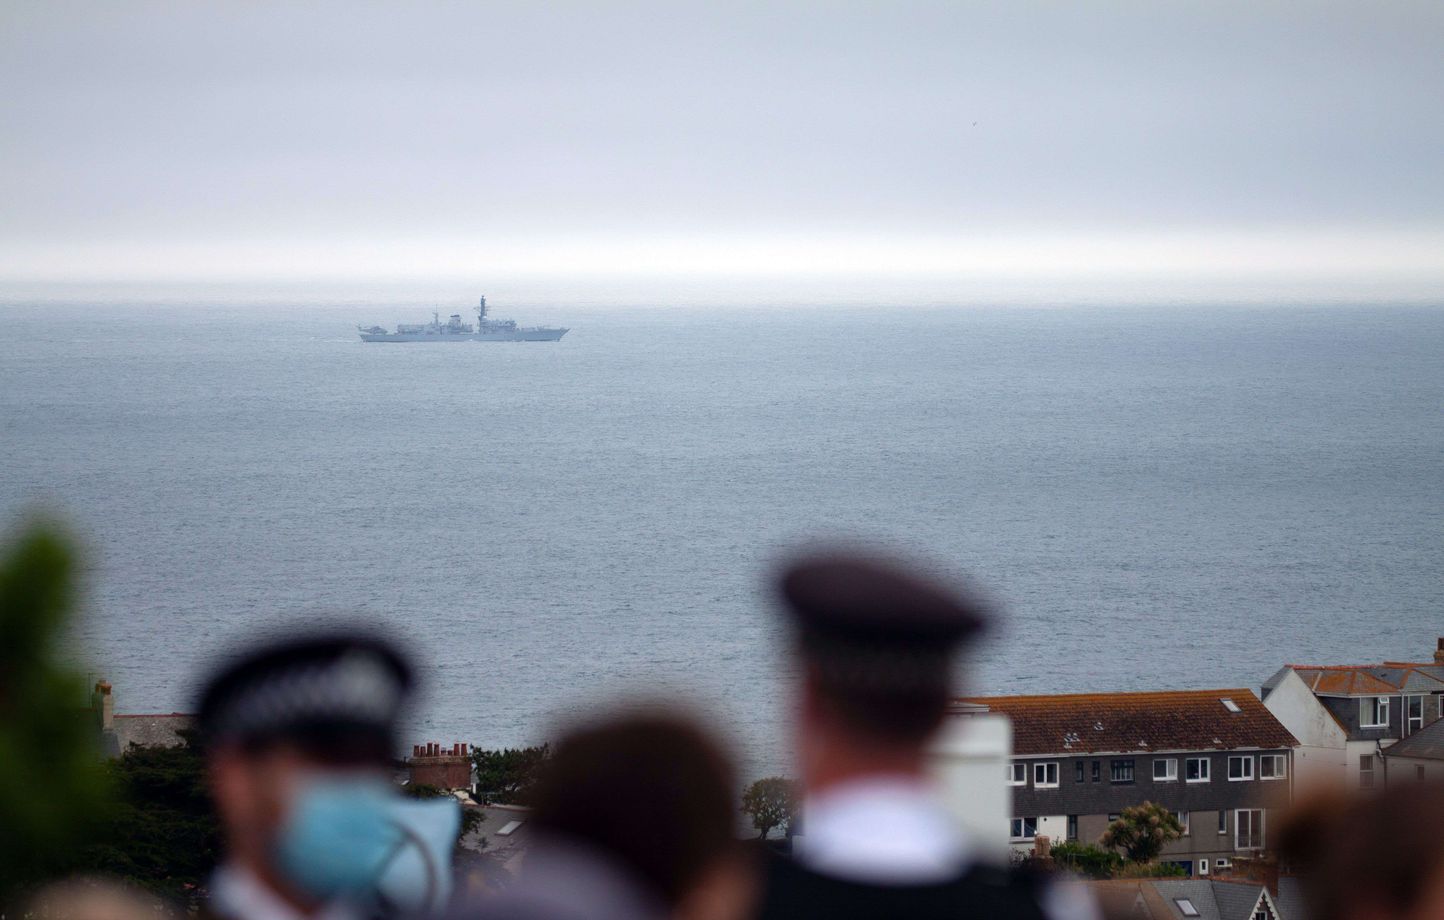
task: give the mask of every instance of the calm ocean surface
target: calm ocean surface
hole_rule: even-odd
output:
[[[787,676],[763,580],[778,552],[813,537],[877,539],[946,568],[973,573],[1003,603],[1007,619],[972,660],[970,687],[1000,693],[1258,685],[1281,664],[1427,657],[1444,619],[1444,309],[1415,306],[901,306],[853,303],[834,309],[762,302],[676,309],[494,301],[496,315],[574,328],[559,345],[362,345],[353,324],[418,321],[425,309],[378,297],[367,303],[132,299],[107,303],[17,295],[0,298],[0,507],[7,525],[34,506],[58,510],[90,547],[88,614],[77,637],[90,667],[114,682],[121,712],[188,709],[196,675],[219,655],[279,628],[355,612],[394,628],[425,663],[426,692],[408,739],[502,745],[541,739],[558,720],[640,688],[693,700],[734,735],[753,772],[782,768]]]

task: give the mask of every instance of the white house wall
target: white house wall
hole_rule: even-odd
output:
[[[1349,780],[1356,782],[1357,759],[1351,776],[1346,758],[1347,734],[1295,671],[1287,670],[1284,676],[1263,700],[1264,706],[1301,742],[1294,755],[1294,787],[1296,792]]]

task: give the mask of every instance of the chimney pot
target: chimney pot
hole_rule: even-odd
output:
[[[1437,646],[1434,655],[1434,660],[1436,664],[1444,664],[1444,636],[1437,639]]]

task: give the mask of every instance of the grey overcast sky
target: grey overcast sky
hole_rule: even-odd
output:
[[[15,278],[215,278],[458,274],[480,270],[675,271],[1264,271],[1444,276],[1444,2],[1202,2],[682,3],[105,3],[7,0],[0,8],[0,276]]]

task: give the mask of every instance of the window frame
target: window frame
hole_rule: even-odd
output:
[[[1227,765],[1227,779],[1231,782],[1253,781],[1255,777],[1254,757],[1250,755],[1229,755]],[[1236,763],[1247,764],[1247,775],[1234,777],[1234,764]]]
[[[1183,837],[1191,836],[1190,819],[1190,812],[1186,810],[1172,812],[1181,825]]]
[[[1184,783],[1206,783],[1211,782],[1211,758],[1206,756],[1199,757],[1190,757],[1185,759]],[[1201,764],[1201,772],[1199,778],[1188,778],[1187,773],[1188,765],[1195,764]]]
[[[1079,815],[1071,814],[1066,816],[1065,833],[1065,840],[1077,842],[1079,833],[1078,826]]]
[[[1364,789],[1370,789],[1375,788],[1375,774],[1374,755],[1370,754],[1360,755],[1358,775],[1359,777],[1359,788]],[[1364,769],[1367,763],[1368,769]]]
[[[1283,780],[1287,778],[1287,757],[1283,754],[1261,754],[1258,758],[1258,778],[1262,781],[1272,781]],[[1264,765],[1266,761],[1273,763],[1278,770],[1273,775],[1266,775],[1264,771]]]
[[[1361,729],[1371,729],[1388,728],[1390,722],[1389,703],[1391,698],[1385,695],[1360,698],[1360,708],[1359,723]],[[1365,721],[1366,713],[1372,705],[1372,713],[1369,717],[1375,721]],[[1382,717],[1382,722],[1377,720]]]
[[[1262,850],[1264,846],[1265,822],[1265,810],[1256,809],[1234,809],[1235,814],[1234,827],[1234,850],[1238,852]],[[1247,837],[1248,841],[1257,845],[1244,845],[1240,833],[1245,822],[1241,820],[1239,816],[1245,814],[1258,817],[1256,827],[1252,817],[1248,820],[1249,830]]]
[[[1096,760],[1096,759],[1091,762],[1091,782],[1096,783],[1101,781],[1101,760]]]
[[[1055,760],[1045,762],[1034,762],[1032,772],[1034,789],[1050,789],[1059,787],[1059,763]],[[1039,777],[1040,770],[1046,778],[1040,782]],[[1046,777],[1050,771],[1053,779],[1049,782]]]
[[[1136,783],[1136,762],[1134,758],[1121,758],[1110,760],[1110,785],[1131,785]],[[1124,771],[1128,774],[1126,779],[1115,778]]]
[[[1011,761],[1009,765],[1009,775],[1007,781],[1007,786],[1012,787],[1017,787],[1026,786],[1028,781],[1028,764],[1024,761]],[[1022,778],[1018,780],[1017,775],[1021,769],[1022,774]]]
[[[1404,732],[1406,736],[1418,731],[1423,727],[1424,699],[1423,695],[1409,695],[1404,698],[1403,710]],[[1416,704],[1418,708],[1418,715],[1413,715],[1413,709]]]
[[[1037,836],[1038,816],[1023,816],[1021,817],[1014,817],[1010,819],[1010,840],[1017,842],[1034,840]],[[1022,836],[1013,835],[1015,824],[1018,830],[1024,832]],[[1032,834],[1027,834],[1029,821],[1032,823]]]
[[[1228,820],[1228,809],[1222,807],[1218,812],[1218,835],[1225,836],[1229,833]]]
[[[1085,764],[1083,760],[1075,760],[1075,783],[1084,783],[1086,780],[1086,775]]]
[[[1153,763],[1153,782],[1178,782],[1178,758],[1154,758]],[[1161,764],[1164,768],[1165,774],[1161,777],[1158,771]]]

